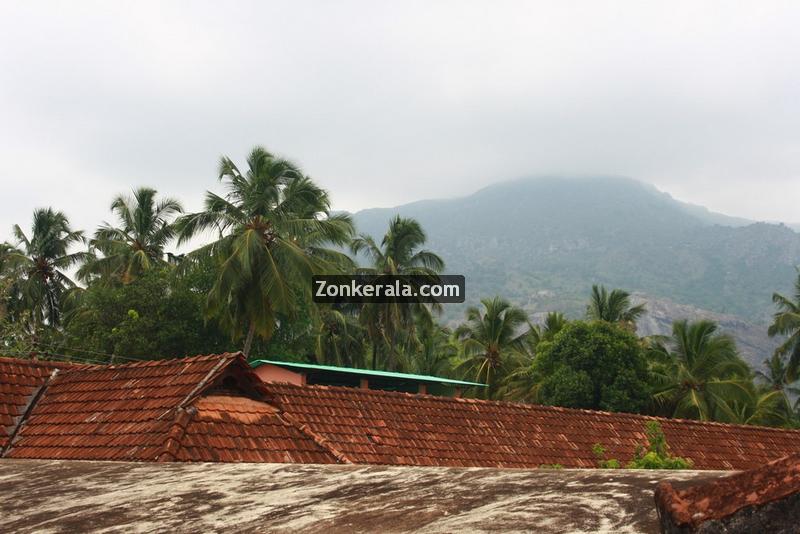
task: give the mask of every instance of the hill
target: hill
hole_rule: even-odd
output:
[[[782,224],[758,223],[714,213],[700,206],[683,203],[649,185],[628,178],[614,177],[564,177],[550,176],[499,183],[462,198],[422,201],[396,207],[363,210],[353,215],[359,231],[378,237],[384,233],[389,219],[396,214],[417,218],[428,233],[430,247],[445,259],[448,272],[467,276],[467,303],[475,303],[481,297],[499,294],[535,313],[556,310],[575,316],[582,314],[592,283],[624,288],[656,301],[692,306],[700,312],[732,317],[729,328],[750,331],[751,359],[761,362],[773,345],[764,335],[760,342],[753,342],[751,333],[764,328],[772,312],[771,293],[790,290],[795,274],[794,266],[800,263],[800,234]],[[454,320],[464,312],[459,306],[448,305],[444,320]]]

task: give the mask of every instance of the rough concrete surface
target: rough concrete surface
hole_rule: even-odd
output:
[[[421,530],[428,532],[659,532],[652,491],[660,480],[669,479],[676,488],[729,475],[728,471],[532,470],[281,464],[170,464],[0,459],[0,531],[49,533],[74,532],[402,532]]]

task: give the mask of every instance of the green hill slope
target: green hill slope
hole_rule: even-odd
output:
[[[788,291],[795,276],[794,266],[800,263],[800,234],[783,225],[759,223],[712,213],[704,208],[679,202],[649,185],[630,179],[615,177],[568,178],[544,177],[499,183],[462,198],[423,201],[392,208],[363,210],[354,215],[359,231],[380,237],[394,213],[419,219],[429,236],[430,248],[444,256],[449,272],[466,274],[468,303],[484,296],[500,294],[525,307],[530,313],[558,310],[574,315],[582,313],[592,283],[628,289],[645,295],[740,318],[756,325],[766,324],[772,311],[771,292]],[[463,311],[452,305],[447,308],[445,319],[454,319]]]

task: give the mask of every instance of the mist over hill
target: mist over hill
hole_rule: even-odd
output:
[[[800,264],[800,234],[782,224],[756,223],[740,218],[713,213],[704,208],[679,201],[649,185],[628,178],[614,177],[564,177],[550,176],[499,183],[462,198],[420,201],[392,208],[364,209],[353,216],[359,231],[381,238],[391,217],[397,214],[419,220],[428,234],[430,248],[445,258],[448,272],[467,276],[467,303],[475,303],[479,298],[498,294],[524,307],[531,315],[554,310],[576,317],[582,315],[592,284],[624,288],[656,303],[659,317],[648,320],[648,329],[663,329],[673,314],[681,315],[683,305],[702,313],[727,317],[726,328],[740,336],[747,330],[747,342],[741,347],[751,360],[759,364],[775,346],[764,333],[773,308],[770,297],[774,291],[789,291],[796,274],[794,266]],[[444,318],[447,322],[461,317],[463,306],[447,305]]]

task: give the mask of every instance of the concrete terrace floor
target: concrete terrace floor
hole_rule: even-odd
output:
[[[731,474],[727,472],[693,471],[570,470],[522,470],[502,469],[279,464],[138,463],[2,459],[0,463],[0,532],[343,532],[404,532],[418,530],[429,532],[658,532],[653,493],[659,480],[674,480],[677,488]]]

